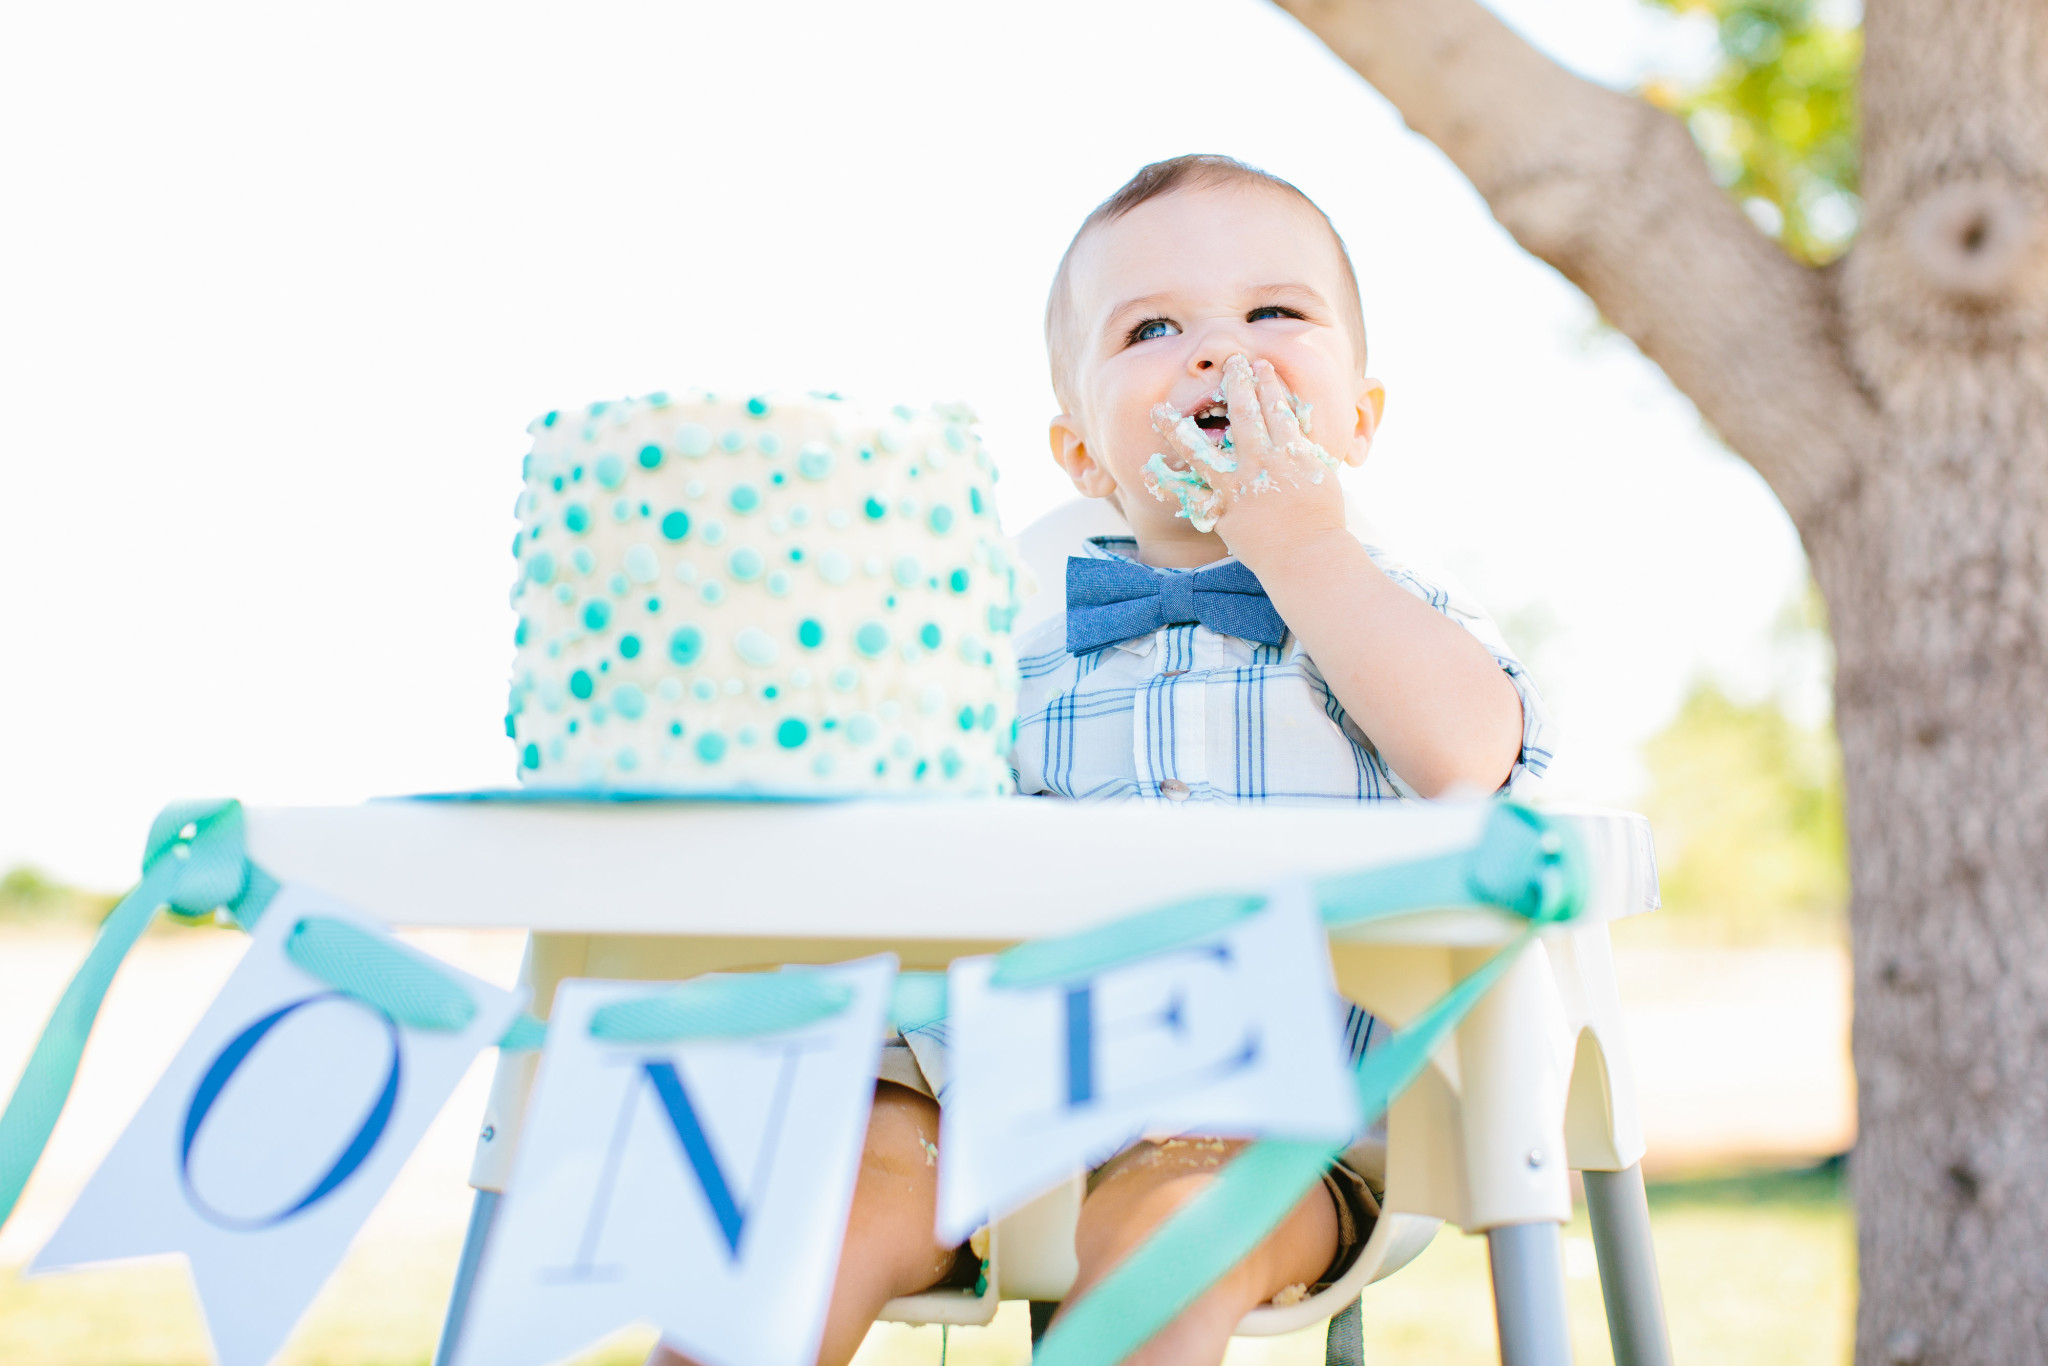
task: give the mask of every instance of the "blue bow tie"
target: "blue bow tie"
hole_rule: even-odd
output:
[[[1097,559],[1076,556],[1066,561],[1067,651],[1079,655],[1143,635],[1170,624],[1198,623],[1218,632],[1278,647],[1288,629],[1253,572],[1237,561],[1219,564],[1192,572],[1164,572],[1122,559]]]

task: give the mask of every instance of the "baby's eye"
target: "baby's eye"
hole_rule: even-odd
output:
[[[1247,315],[1247,322],[1255,322],[1271,318],[1284,318],[1299,319],[1304,316],[1296,310],[1282,306],[1264,306],[1251,310]]]
[[[1179,331],[1177,325],[1167,319],[1152,319],[1139,324],[1130,331],[1127,337],[1128,344],[1147,341],[1175,334]]]

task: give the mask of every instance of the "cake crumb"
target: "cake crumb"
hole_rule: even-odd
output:
[[[1274,1295],[1270,1302],[1271,1307],[1284,1308],[1298,1303],[1309,1297],[1307,1284],[1298,1282],[1287,1286]]]

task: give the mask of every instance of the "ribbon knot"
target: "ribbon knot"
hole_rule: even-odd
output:
[[[1218,632],[1276,647],[1284,641],[1288,629],[1253,572],[1233,560],[1194,571],[1162,571],[1126,560],[1070,557],[1067,563],[1067,650],[1080,655],[1149,633],[1167,625],[1198,623]]]

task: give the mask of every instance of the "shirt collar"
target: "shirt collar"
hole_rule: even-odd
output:
[[[1174,568],[1145,565],[1138,558],[1138,549],[1135,536],[1127,534],[1110,534],[1087,537],[1084,546],[1088,557],[1100,559],[1117,559],[1140,565],[1160,574],[1191,573],[1236,561],[1237,556],[1231,555],[1207,564],[1190,568]]]

